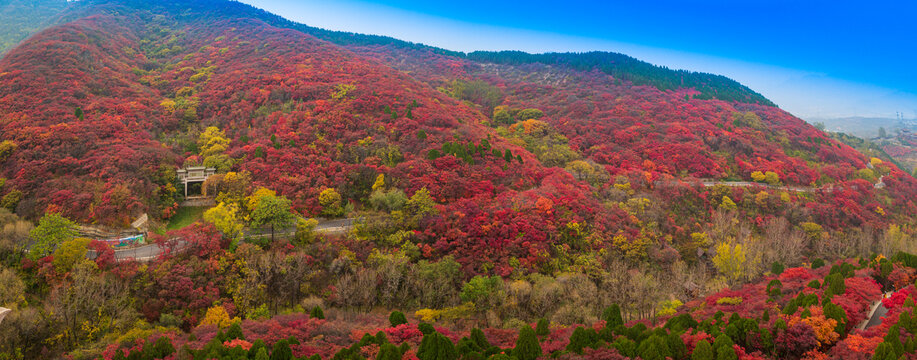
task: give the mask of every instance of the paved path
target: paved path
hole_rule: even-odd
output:
[[[841,187],[830,185],[819,187],[791,186],[787,185],[770,185],[765,183],[761,183],[744,181],[710,181],[706,180],[700,181],[693,181],[670,180],[668,181],[658,181],[654,182],[655,187],[666,186],[673,186],[679,184],[688,184],[699,183],[706,187],[713,187],[719,185],[734,187],[759,187],[777,190],[812,193],[817,191],[832,192],[843,188]],[[880,184],[884,184],[881,177],[876,185]]]
[[[353,222],[358,219],[350,218],[345,219],[320,220],[313,231],[325,233],[339,233],[344,232],[353,228]],[[269,228],[256,230],[247,229],[243,232],[246,237],[270,237],[271,233]],[[275,236],[284,235],[291,235],[296,233],[296,227],[289,227],[291,228],[277,229],[273,232]]]
[[[166,250],[158,244],[150,244],[137,247],[119,250],[115,250],[114,256],[116,261],[125,261],[131,259],[143,262],[150,261],[156,258]],[[337,219],[333,220],[321,220],[313,231],[324,233],[338,233],[346,231],[352,228],[355,219]],[[187,243],[180,239],[171,239],[176,242],[173,251],[179,252],[187,246]],[[295,234],[295,228],[275,231],[275,235],[286,235]],[[270,232],[264,234],[259,232],[258,234],[246,232],[246,236],[253,237],[259,237],[270,236]],[[93,259],[98,255],[95,252],[90,250],[87,255],[88,258]]]
[[[881,298],[879,301],[875,302],[872,306],[867,319],[859,324],[858,328],[862,330],[876,326],[881,324],[883,317],[887,314],[889,310],[883,305],[882,305]],[[888,292],[882,295],[884,299],[890,296],[895,292]]]

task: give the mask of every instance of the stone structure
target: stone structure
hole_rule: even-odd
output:
[[[209,177],[216,173],[216,169],[201,166],[197,167],[189,167],[182,169],[176,171],[178,179],[184,184],[184,194],[186,198],[188,195],[188,185],[191,183],[202,183]]]

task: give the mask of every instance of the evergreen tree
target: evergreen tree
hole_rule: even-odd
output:
[[[227,331],[225,335],[225,340],[230,340],[235,339],[246,340],[242,332],[241,327],[238,321],[232,324]]]
[[[262,339],[258,339],[253,342],[251,347],[248,352],[248,358],[251,360],[255,360],[255,358],[262,349],[265,353],[265,359],[267,359],[267,349],[265,344]]]
[[[716,360],[737,360],[738,358],[733,347],[734,344],[731,338],[725,334],[720,334],[715,340],[713,346],[716,351]]]
[[[823,307],[823,311],[826,318],[833,319],[837,321],[837,325],[835,330],[840,336],[844,335],[846,331],[846,327],[847,319],[846,312],[840,307],[831,302],[827,302]]]
[[[616,304],[613,304],[607,308],[603,312],[602,320],[605,320],[606,324],[605,326],[612,329],[616,328],[617,326],[624,325],[623,319],[621,315],[620,307]]]
[[[255,355],[253,360],[270,360],[268,353],[266,348],[262,347],[262,348],[258,349]],[[251,350],[249,354],[253,353]]]
[[[583,354],[583,349],[590,346],[589,337],[583,327],[577,327],[573,332],[570,338],[568,345],[566,346],[566,350],[581,355]]]
[[[426,335],[435,332],[435,331],[434,327],[430,324],[428,323],[422,322],[417,325],[418,329],[422,334]]]
[[[672,332],[666,336],[666,342],[670,352],[672,358],[677,359],[681,359],[686,357],[687,353],[687,348],[678,333]]]
[[[633,341],[626,337],[621,337],[614,341],[611,345],[614,348],[622,355],[626,357],[632,358],[636,356],[637,344]]]
[[[641,342],[637,349],[637,354],[644,360],[663,360],[672,356],[668,346],[663,338],[655,334]]]
[[[543,336],[549,335],[550,334],[549,323],[547,319],[543,317],[538,320],[535,331],[536,335]]]
[[[491,347],[491,345],[487,339],[483,331],[477,328],[472,328],[470,335],[470,339],[481,349],[485,350]]]
[[[784,270],[784,266],[782,263],[774,261],[771,265],[771,272],[775,275],[781,275]]]
[[[381,346],[379,351],[376,357],[376,360],[400,360],[402,357],[402,355],[398,348],[394,345],[389,343],[386,343]]]
[[[425,334],[417,352],[417,357],[421,360],[454,360],[458,358],[458,354],[452,341],[438,332],[434,332],[427,334]]]
[[[900,339],[900,330],[899,325],[896,324],[890,328],[883,342],[891,345],[894,352],[895,358],[899,357],[904,354],[904,347]]]
[[[151,358],[164,358],[174,353],[175,349],[170,339],[164,335],[157,339],[157,340],[152,347]]]
[[[279,341],[274,344],[273,349],[271,353],[270,360],[294,360],[291,348],[289,346],[288,340],[284,339]]]
[[[316,306],[311,310],[310,315],[311,318],[320,319],[325,319],[325,317],[323,311],[319,306]]]
[[[534,331],[530,326],[524,326],[520,331],[513,352],[513,356],[520,360],[534,360],[541,356],[543,353],[542,349]]]
[[[389,315],[389,320],[391,327],[396,327],[396,326],[408,323],[406,317],[403,312],[398,311],[394,311]]]
[[[876,360],[897,359],[893,346],[888,343],[884,342],[879,344],[874,353],[872,359]]]
[[[710,343],[705,340],[700,340],[695,347],[691,355],[691,360],[714,360],[714,354],[713,349]]]

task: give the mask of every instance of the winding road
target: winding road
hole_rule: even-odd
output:
[[[718,185],[722,185],[732,187],[757,187],[794,192],[800,192],[811,193],[819,191],[830,192],[837,190],[843,189],[843,187],[828,185],[820,187],[793,186],[785,185],[772,185],[764,183],[741,181],[724,181],[702,180],[693,182],[689,181],[670,180],[668,181],[658,181],[654,182],[654,186],[658,187],[663,186],[674,186],[680,184],[694,184],[698,183],[705,187],[713,187]],[[879,178],[874,187],[878,188],[884,186],[883,177]],[[853,188],[856,189],[855,185]]]
[[[858,328],[862,330],[876,326],[881,324],[884,316],[888,313],[889,309],[888,309],[882,304],[881,300],[889,297],[895,292],[888,292],[883,295],[883,298],[878,301],[874,303],[866,320],[865,320],[859,324]]]
[[[163,247],[158,244],[151,244],[132,248],[114,251],[115,260],[119,262],[133,259],[137,261],[144,262],[153,260],[166,251]],[[323,233],[333,234],[345,232],[353,227],[354,219],[349,218],[347,219],[322,220],[318,223],[313,231]],[[265,233],[262,231],[257,232],[249,231],[245,231],[245,237],[260,237],[271,236],[270,232]],[[182,251],[187,245],[187,243],[178,238],[170,239],[175,241],[174,251]],[[295,234],[296,229],[293,227],[275,231],[274,235],[286,235]],[[90,250],[87,254],[88,259],[94,259],[98,256],[95,251]]]

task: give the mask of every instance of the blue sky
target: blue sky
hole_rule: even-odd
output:
[[[901,111],[908,118],[917,118],[917,11],[917,1],[908,0],[867,2],[758,0],[604,1],[569,0],[565,1],[425,1],[383,0],[377,1],[241,0],[295,21],[322,28],[384,35],[459,51],[488,50],[522,50],[530,52],[599,50],[620,52],[658,65],[727,75],[760,92],[783,108],[803,118],[858,116],[894,117]]]

